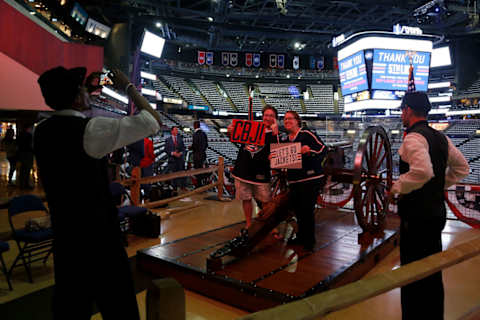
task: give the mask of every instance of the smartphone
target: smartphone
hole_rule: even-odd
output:
[[[108,70],[104,72],[103,71],[100,77],[99,85],[103,86],[108,85],[113,85],[113,83],[109,76],[112,73]]]

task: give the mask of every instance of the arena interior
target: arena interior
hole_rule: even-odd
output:
[[[448,136],[469,162],[470,174],[448,192],[449,220],[443,234],[444,250],[478,239],[480,223],[480,82],[478,56],[480,46],[478,0],[386,1],[229,0],[95,1],[45,0],[41,1],[1,0],[0,5],[0,51],[1,65],[0,134],[3,138],[8,127],[17,131],[50,117],[52,110],[45,105],[37,83],[38,75],[59,64],[67,67],[86,66],[89,72],[101,71],[107,74],[114,67],[123,71],[159,113],[163,123],[160,132],[152,137],[155,155],[154,176],[168,175],[168,158],[164,143],[173,125],[178,127],[186,146],[192,145],[193,122],[198,119],[208,138],[207,161],[210,167],[218,166],[220,157],[224,159],[224,172],[212,172],[209,182],[216,183],[223,176],[223,184],[167,203],[167,207],[149,208],[161,218],[160,235],[154,239],[129,233],[127,251],[134,267],[137,295],[142,319],[150,319],[146,304],[146,291],[152,276],[137,266],[135,258],[139,250],[170,243],[231,225],[242,225],[244,219],[240,202],[235,199],[231,171],[240,147],[229,139],[227,128],[233,119],[248,119],[261,121],[263,107],[270,104],[278,110],[280,128],[283,132],[283,114],[292,109],[302,116],[302,126],[314,132],[330,147],[342,150],[341,167],[356,170],[355,158],[367,127],[380,126],[385,130],[391,147],[393,180],[399,176],[399,150],[403,137],[400,102],[407,89],[408,60],[399,63],[400,72],[391,65],[379,73],[379,55],[395,52],[426,53],[428,60],[415,65],[416,90],[427,92],[432,106],[429,116],[430,125]],[[7,185],[9,166],[3,149],[0,153],[0,242],[8,243],[10,249],[2,253],[13,289],[9,289],[4,273],[0,274],[0,312],[2,319],[51,319],[50,302],[53,290],[53,260],[32,264],[33,283],[28,281],[23,267],[9,270],[18,254],[8,217],[8,202],[15,197],[28,193],[45,197],[35,166],[31,172],[32,190]],[[477,247],[475,253],[443,271],[446,291],[445,319],[477,319],[480,315],[480,278],[477,271],[480,264]],[[401,319],[399,286],[333,309],[329,314],[318,314],[313,304],[311,314],[328,319]],[[263,308],[245,308],[184,284],[185,319],[258,319]],[[95,92],[88,116],[124,117],[135,113],[135,108],[124,94],[107,85]],[[399,249],[395,247],[360,277],[366,279],[399,268]],[[322,191],[324,201],[336,203],[346,200],[352,188],[344,183]],[[132,179],[134,169],[130,162],[129,148],[123,148],[116,175],[119,180]],[[354,200],[347,199],[340,209],[354,216]],[[196,178],[187,176],[187,193],[196,189]],[[226,201],[204,200],[207,196],[216,195],[220,189]],[[347,60],[356,54],[361,60],[356,67],[347,66]],[[294,311],[285,311],[284,319],[308,319],[307,315],[291,317]],[[191,151],[187,151],[186,170],[193,168]],[[416,41],[429,42],[429,49],[416,49]],[[155,185],[167,190],[170,182],[158,180]],[[83,223],[81,217],[72,217],[72,223]],[[293,272],[302,265],[299,257]],[[181,275],[177,277],[167,274],[183,284]],[[390,206],[390,215],[395,215],[395,206]],[[98,313],[91,319],[102,319]]]

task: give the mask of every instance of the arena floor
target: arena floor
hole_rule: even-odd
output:
[[[243,217],[240,203],[236,201],[228,202],[219,202],[202,199],[207,195],[203,194],[172,203],[169,208],[158,210],[162,217],[161,236],[157,239],[142,238],[130,235],[127,250],[130,257],[135,256],[138,250],[182,238],[242,221]],[[444,281],[446,292],[445,319],[474,319],[480,308],[480,257],[478,256],[444,270]],[[388,292],[326,316],[325,319],[401,319],[400,304],[400,289],[395,289]],[[26,278],[25,271],[21,268],[16,268],[12,277],[13,291],[9,291],[4,277],[0,274],[0,304],[5,304],[11,301],[53,285],[53,269],[51,258],[44,267],[40,262],[33,272],[34,283],[30,284]],[[191,320],[212,319],[234,319],[247,314],[247,312],[205,297],[193,292],[185,290],[187,319]],[[444,250],[478,236],[480,230],[475,230],[458,221],[449,221],[443,233]],[[6,176],[8,165],[2,153],[0,163],[0,201],[21,193],[16,187],[7,187]],[[378,263],[365,277],[370,276],[399,267],[399,252],[397,247],[385,258]],[[2,209],[0,213],[0,239],[6,240],[9,236],[9,228],[6,209]],[[11,249],[3,255],[9,267],[17,253],[14,242],[9,240]],[[146,290],[137,294],[142,319],[145,319],[145,302]],[[186,205],[191,209],[181,210],[168,214],[168,209],[181,207]],[[42,191],[37,185],[31,193],[42,195]],[[96,314],[92,319],[101,319],[101,315]]]

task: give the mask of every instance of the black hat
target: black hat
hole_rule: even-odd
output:
[[[56,110],[59,110],[71,107],[77,95],[79,88],[83,83],[87,69],[83,67],[68,69],[61,67],[56,67],[45,72],[39,77],[38,82],[41,88],[42,94],[47,105]]]
[[[407,106],[414,110],[427,113],[431,110],[431,104],[426,93],[417,91],[418,92],[406,92],[402,100],[401,105],[401,109],[403,109],[407,107]]]

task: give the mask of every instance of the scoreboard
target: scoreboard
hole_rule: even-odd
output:
[[[407,35],[397,34],[381,31],[365,31],[350,36],[339,45],[338,56],[338,65],[341,90],[344,102],[344,112],[353,112],[374,109],[378,110],[395,109],[399,108],[401,100],[408,88],[410,66],[413,66],[413,75],[416,91],[427,91],[431,59],[433,48],[433,38],[429,35]]]
[[[365,52],[361,51],[357,53],[338,62],[339,70],[340,81],[341,85],[342,95],[347,95],[361,91],[368,90],[368,85],[367,76],[364,53]]]
[[[400,50],[374,49],[372,73],[372,81],[371,88],[385,90],[407,90],[410,62],[410,52],[412,62],[415,85],[417,91],[427,91],[428,87],[428,83],[430,60],[430,52],[416,52]]]

